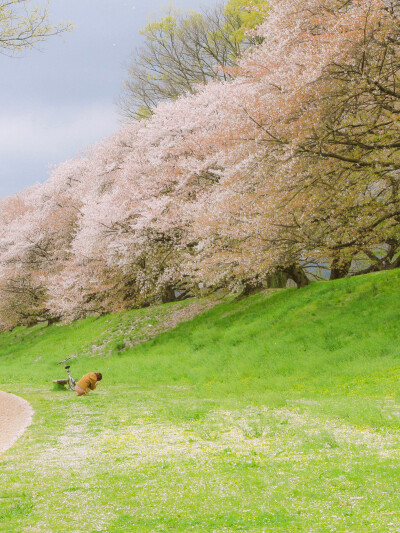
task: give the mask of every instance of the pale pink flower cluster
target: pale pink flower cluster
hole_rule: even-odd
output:
[[[319,93],[330,89],[327,67],[334,62],[347,60],[362,43],[366,21],[373,28],[381,16],[386,3],[380,0],[354,0],[346,11],[337,0],[271,0],[268,18],[257,31],[264,37],[263,45],[245,55],[235,80],[228,82],[211,82],[193,95],[186,95],[175,101],[160,104],[151,119],[124,126],[113,136],[100,143],[80,158],[69,160],[54,170],[48,181],[2,201],[0,208],[0,288],[1,292],[0,321],[4,328],[29,319],[55,317],[71,318],[152,303],[168,289],[181,289],[202,282],[212,285],[263,276],[280,266],[304,259],[308,252],[282,236],[282,228],[294,227],[298,234],[304,233],[317,205],[300,193],[288,197],[288,191],[297,188],[307,170],[295,157],[297,148],[318,124],[324,109]],[[29,290],[32,297],[20,300]]]

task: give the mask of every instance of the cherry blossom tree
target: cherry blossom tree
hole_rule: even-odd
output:
[[[336,151],[321,148],[320,140],[326,134],[328,119],[336,122],[336,136],[347,126],[346,135],[360,131],[369,132],[376,113],[369,123],[364,121],[367,110],[357,107],[362,97],[347,106],[349,91],[359,88],[359,78],[365,76],[367,64],[383,77],[384,57],[390,67],[386,72],[388,87],[397,81],[396,52],[386,55],[384,43],[397,42],[398,10],[388,7],[387,2],[325,2],[321,1],[293,2],[272,2],[269,17],[259,29],[265,44],[248,55],[242,63],[242,75],[229,86],[225,101],[227,110],[223,129],[229,160],[222,184],[214,191],[220,206],[213,220],[215,199],[208,200],[211,207],[201,225],[209,224],[213,246],[204,248],[216,263],[230,256],[236,269],[246,262],[240,257],[252,257],[251,264],[259,257],[261,270],[276,268],[298,272],[300,265],[331,260],[333,277],[346,273],[352,258],[364,250],[371,256],[371,249],[385,244],[389,254],[394,255],[393,234],[398,232],[397,209],[392,206],[397,201],[392,194],[397,185],[394,140],[384,146],[378,142],[382,155],[392,148],[391,160],[383,165],[375,159],[368,164],[356,157],[341,156],[340,150],[360,150],[351,138],[343,148],[343,136],[337,140]],[[374,88],[369,101],[370,109],[378,87],[376,80],[367,82]],[[222,257],[215,258],[215,239],[221,247]],[[227,228],[226,210],[225,206],[229,206],[231,224]],[[370,155],[370,142],[363,145],[364,153]],[[230,246],[219,233],[225,227],[225,237],[232,242]],[[382,117],[378,122],[380,129],[388,127]],[[385,226],[390,226],[392,233],[388,242]],[[392,119],[389,127],[395,132],[397,121]],[[370,169],[379,167],[385,168],[379,175]],[[384,215],[381,210],[384,203],[389,208]],[[382,180],[382,174],[387,175],[386,186]],[[382,195],[383,186],[388,193]]]
[[[399,80],[399,4],[378,0],[271,0],[267,19],[254,32],[261,44],[244,55],[231,80],[212,81],[192,94],[182,94],[177,100],[159,103],[150,118],[123,127],[83,155],[56,168],[46,182],[0,204],[0,324],[3,329],[44,320],[69,319],[150,304],[196,293],[197,284],[204,283],[210,288],[229,287],[249,292],[251,288],[292,278],[299,287],[308,283],[307,266],[329,264],[332,279],[349,274],[353,259],[370,261],[364,270],[399,267],[399,152],[398,148]]]

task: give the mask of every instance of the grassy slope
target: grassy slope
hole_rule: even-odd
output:
[[[35,423],[15,447],[0,459],[0,531],[82,532],[87,531],[122,532],[178,531],[217,532],[245,531],[250,532],[400,531],[399,402],[399,270],[335,282],[314,284],[300,291],[290,289],[271,294],[260,294],[241,301],[226,301],[201,316],[145,343],[123,350],[124,346],[136,342],[176,307],[172,305],[82,321],[70,325],[22,329],[0,336],[0,389],[19,394],[30,400],[36,411]],[[71,364],[76,377],[87,371],[102,371],[105,377],[100,389],[86,398],[77,399],[73,393],[51,391],[51,380],[64,374],[54,364],[72,352],[80,356]]]

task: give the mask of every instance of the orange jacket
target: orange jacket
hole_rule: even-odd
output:
[[[85,390],[88,394],[89,390],[94,390],[96,387],[98,383],[98,379],[97,378],[96,373],[92,372],[83,376],[76,384],[79,387],[84,390]]]

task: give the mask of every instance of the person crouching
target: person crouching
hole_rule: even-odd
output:
[[[85,375],[76,383],[75,390],[78,396],[87,395],[91,390],[95,390],[98,384],[102,379],[102,375],[103,374],[99,373],[92,372]]]

